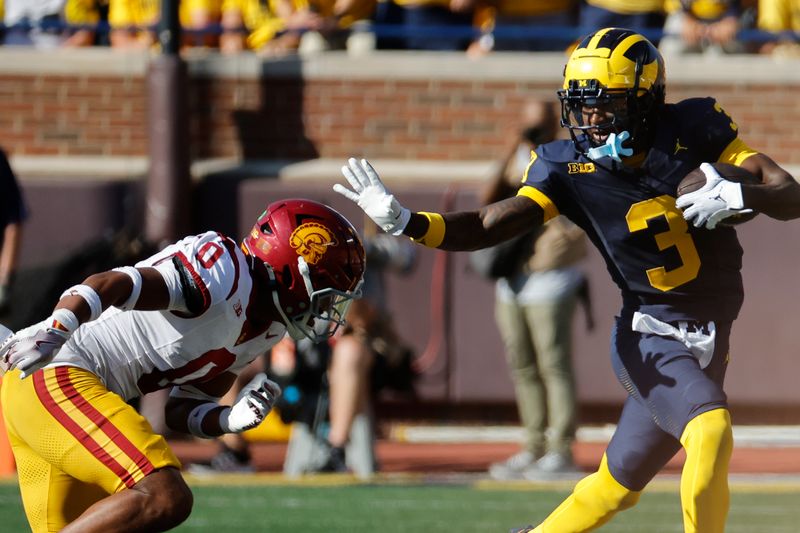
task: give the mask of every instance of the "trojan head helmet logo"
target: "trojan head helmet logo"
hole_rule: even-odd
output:
[[[338,243],[332,231],[324,225],[313,222],[307,222],[297,227],[292,233],[289,240],[290,244],[305,261],[310,264],[316,264],[324,255],[330,246],[336,246]]]

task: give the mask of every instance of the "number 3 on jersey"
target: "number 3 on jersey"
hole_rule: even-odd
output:
[[[626,216],[627,225],[631,233],[647,229],[649,220],[658,217],[664,217],[668,224],[669,230],[653,235],[660,251],[671,247],[675,247],[681,259],[682,265],[669,271],[663,266],[651,268],[646,271],[650,284],[654,287],[665,292],[691,281],[697,277],[700,267],[700,258],[693,241],[688,232],[688,226],[681,212],[676,208],[674,197],[664,195],[639,202],[632,205]]]

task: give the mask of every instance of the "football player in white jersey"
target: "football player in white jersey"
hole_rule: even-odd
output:
[[[141,263],[89,276],[83,283],[66,290],[48,319],[15,333],[0,348],[5,374],[0,400],[17,465],[24,508],[33,531],[99,532],[124,531],[162,531],[177,526],[189,516],[193,498],[180,473],[180,464],[162,436],[155,434],[147,421],[125,402],[153,390],[172,388],[164,417],[170,428],[206,438],[248,430],[261,423],[280,394],[280,388],[262,373],[252,380],[229,407],[217,402],[231,386],[239,372],[288,333],[294,338],[326,339],[341,325],[351,300],[359,296],[365,264],[364,250],[356,230],[343,216],[327,206],[309,200],[292,199],[271,203],[241,244],[214,232],[184,238]]]

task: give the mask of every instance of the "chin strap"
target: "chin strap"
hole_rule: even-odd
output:
[[[620,156],[629,156],[633,155],[633,148],[623,148],[621,144],[630,138],[630,132],[624,131],[618,135],[615,133],[610,133],[604,145],[592,148],[587,152],[587,157],[595,161],[603,157],[607,156],[618,162],[622,161]]]

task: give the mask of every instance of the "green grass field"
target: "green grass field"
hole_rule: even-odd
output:
[[[485,485],[424,485],[408,482],[400,484],[280,485],[275,483],[239,485],[216,485],[204,483],[192,483],[196,499],[193,513],[189,520],[175,531],[184,532],[242,533],[255,532],[303,532],[350,533],[380,531],[384,533],[403,532],[507,532],[511,527],[520,526],[543,517],[567,494],[566,490],[549,490]],[[751,491],[734,490],[727,533],[797,533],[800,529],[800,491],[759,488]],[[682,533],[678,494],[673,486],[647,492],[637,507],[620,515],[600,531],[627,533]],[[24,532],[26,528],[16,484],[0,484],[0,532]]]

